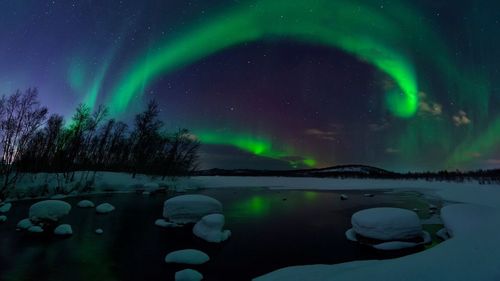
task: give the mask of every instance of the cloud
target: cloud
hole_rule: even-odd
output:
[[[319,139],[332,141],[337,139],[335,137],[336,133],[332,131],[325,131],[315,128],[309,128],[311,129],[306,129],[305,132],[306,135],[313,136]]]
[[[455,125],[456,126],[458,127],[467,125],[471,123],[472,122],[465,111],[461,110],[457,113],[457,114],[452,117],[452,119]]]
[[[500,159],[488,159],[487,162],[489,164],[496,165],[500,165]]]
[[[389,147],[385,149],[385,152],[389,154],[396,154],[400,152],[400,150],[395,148]]]
[[[482,154],[478,152],[472,152],[471,151],[470,156],[474,158],[478,158],[482,157]]]
[[[420,99],[419,104],[419,114],[421,115],[440,116],[443,112],[441,104],[431,101],[427,100],[427,96],[424,92],[420,92],[419,95]]]
[[[381,131],[387,129],[389,126],[389,122],[386,122],[388,121],[384,119],[379,123],[372,123],[368,124],[368,127],[370,131],[375,132]]]

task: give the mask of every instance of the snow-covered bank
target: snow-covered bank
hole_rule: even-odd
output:
[[[437,196],[450,201],[476,203],[497,206],[499,201],[495,198],[500,198],[500,185],[482,185],[476,182],[467,182],[463,183],[416,180],[389,180],[367,179],[342,179],[295,177],[249,177],[227,176],[202,176],[187,178],[180,178],[176,180],[165,179],[143,175],[138,175],[134,178],[128,173],[98,172],[91,184],[93,192],[97,193],[106,192],[130,192],[140,190],[147,190],[153,186],[158,189],[165,188],[180,191],[201,188],[245,188],[262,187],[274,189],[304,189],[327,190],[411,190]],[[85,179],[86,172],[76,172],[74,182],[66,183],[61,179],[62,175],[40,173],[23,175],[16,188],[11,195],[12,199],[34,194],[38,190],[45,189],[49,192],[48,196],[55,194],[61,189],[68,191],[76,185],[83,185],[82,179]],[[69,195],[77,195],[75,192]]]

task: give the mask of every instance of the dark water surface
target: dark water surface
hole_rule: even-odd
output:
[[[232,230],[232,238],[220,244],[207,243],[193,236],[190,227],[182,229],[164,229],[154,226],[154,220],[161,218],[163,202],[170,196],[164,195],[145,196],[137,194],[121,194],[89,196],[63,199],[73,205],[71,213],[61,222],[72,224],[74,235],[68,238],[62,238],[51,235],[39,235],[15,231],[16,223],[27,216],[29,207],[34,201],[14,202],[11,211],[7,213],[8,221],[0,225],[0,280],[72,281],[151,280],[174,280],[174,272],[186,268],[192,268],[201,272],[207,280],[246,280],[286,266],[318,263],[331,264],[363,259],[382,259],[396,257],[419,251],[424,248],[403,251],[381,252],[347,241],[343,233],[350,227],[350,217],[356,211],[366,208],[385,206],[426,209],[428,203],[438,204],[414,193],[391,193],[375,192],[375,197],[364,197],[362,191],[333,192],[329,191],[284,191],[260,189],[214,189],[196,191],[216,198],[223,203],[227,229]],[[169,252],[187,248],[195,248],[206,252],[212,260],[201,266],[174,265],[164,263],[164,257]],[[92,199],[96,204],[108,202],[117,207],[113,213],[98,216],[93,209],[82,209],[75,206],[80,199]],[[93,232],[97,228],[103,228],[104,234],[99,236]],[[349,200],[339,200],[340,193],[348,194]]]

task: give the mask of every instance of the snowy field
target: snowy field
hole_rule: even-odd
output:
[[[500,280],[500,185],[483,185],[473,182],[460,183],[438,182],[349,179],[264,177],[194,177],[173,182],[141,176],[131,180],[130,175],[114,173],[101,173],[96,176],[95,185],[96,191],[120,191],[125,192],[150,186],[174,187],[178,190],[189,188],[229,188],[266,187],[274,189],[302,189],[307,188],[319,190],[370,190],[380,189],[417,191],[426,195],[440,198],[447,204],[466,203],[448,208],[441,214],[444,223],[452,237],[448,240],[426,251],[396,259],[386,260],[359,261],[333,265],[309,265],[289,267],[275,271],[255,279],[259,281],[328,280],[336,281],[347,280],[404,280],[411,281],[429,280],[452,281],[463,280],[496,281]],[[49,183],[48,176],[26,176],[21,183],[22,189],[37,188],[43,182]]]

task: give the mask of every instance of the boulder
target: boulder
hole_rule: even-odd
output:
[[[222,213],[222,204],[217,200],[211,197],[203,195],[181,195],[169,199],[164,202],[163,216],[172,222],[182,224],[198,222],[205,215],[217,213]]]

